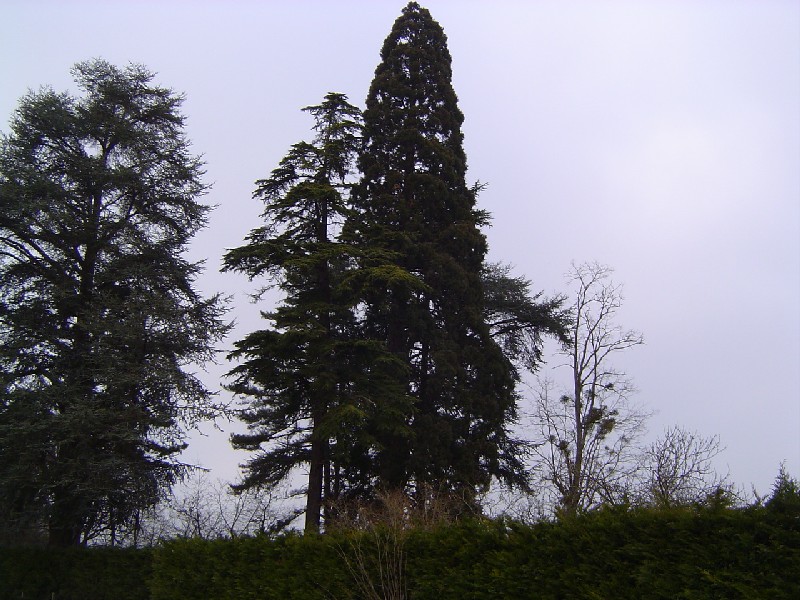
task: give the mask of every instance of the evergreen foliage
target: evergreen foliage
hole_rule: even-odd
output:
[[[466,161],[460,128],[463,119],[451,83],[450,59],[444,33],[426,10],[411,2],[386,40],[367,102],[363,131],[360,112],[340,94],[327,94],[322,104],[304,109],[314,115],[317,135],[312,143],[296,143],[269,178],[259,182],[254,196],[264,202],[264,225],[250,232],[246,244],[227,253],[224,268],[245,273],[252,279],[267,276],[285,295],[280,307],[264,315],[274,327],[249,334],[229,357],[242,362],[232,372],[231,390],[248,400],[243,416],[250,432],[233,436],[233,446],[255,452],[237,489],[276,486],[301,464],[309,465],[306,513],[306,531],[319,531],[321,512],[328,516],[375,495],[378,488],[453,493],[470,500],[496,476],[517,484],[525,480],[517,448],[507,429],[515,416],[517,364],[533,368],[541,358],[542,335],[565,331],[559,299],[542,301],[529,293],[529,281],[511,276],[509,267],[485,264],[486,242],[479,228],[489,217],[475,208],[476,188],[465,184]],[[362,177],[354,187],[350,182],[355,156]]]
[[[499,263],[484,263],[481,279],[484,293],[484,317],[489,327],[492,336],[502,349],[506,357],[510,359],[518,370],[522,368],[535,372],[543,361],[543,345],[545,336],[549,335],[558,339],[563,344],[569,344],[567,333],[570,321],[568,312],[562,308],[564,297],[544,298],[542,293],[531,293],[531,281],[524,277],[512,275],[510,265]]]
[[[360,474],[369,470],[367,452],[370,445],[362,425],[371,410],[368,400],[378,392],[388,394],[392,385],[383,381],[380,369],[364,370],[383,355],[380,344],[360,339],[347,288],[349,249],[336,238],[347,213],[346,202],[351,165],[360,142],[361,123],[360,110],[348,103],[345,95],[329,93],[321,104],[305,108],[315,119],[316,136],[313,143],[296,143],[268,179],[257,182],[256,198],[263,200],[265,224],[249,233],[246,245],[227,252],[224,268],[245,273],[252,279],[267,274],[286,295],[277,310],[263,315],[273,323],[273,328],[252,333],[238,343],[230,358],[242,361],[230,374],[235,380],[228,388],[249,401],[242,417],[251,431],[231,437],[234,446],[257,452],[245,465],[245,478],[236,488],[273,487],[287,478],[294,466],[309,464],[306,513],[306,531],[319,531],[321,510],[357,487]],[[392,360],[385,360],[382,369],[392,368]]]
[[[794,517],[800,519],[800,485],[797,480],[791,477],[787,472],[784,465],[782,464],[774,484],[771,496],[767,501],[765,505],[771,512],[779,513],[783,513]]]
[[[30,599],[35,600],[149,600],[150,592],[154,550],[148,549],[98,548],[42,548],[28,547],[0,548],[0,600]]]
[[[603,510],[562,521],[526,525],[509,521],[468,521],[409,530],[405,545],[404,583],[408,597],[423,600],[476,599],[543,600],[567,598],[664,599],[793,599],[800,596],[800,522],[795,515],[755,505],[744,509],[710,508]],[[314,536],[284,535],[272,540],[266,536],[220,540],[179,539],[150,550],[89,549],[82,552],[54,549],[0,549],[0,600],[23,598],[78,598],[115,598],[165,600],[317,599],[362,597],[346,562],[356,560],[358,551],[369,557],[367,576],[378,582],[387,563],[376,536],[365,530]]]
[[[3,535],[36,537],[48,530],[51,545],[75,545],[98,533],[132,525],[140,509],[152,505],[184,470],[174,456],[184,448],[184,427],[215,412],[212,394],[185,366],[213,358],[213,345],[227,330],[221,320],[225,305],[217,295],[204,300],[193,287],[200,267],[181,258],[190,238],[205,224],[208,208],[197,201],[206,190],[200,159],[190,155],[179,108],[183,98],[151,83],[153,75],[140,65],[118,69],[100,59],[77,64],[72,72],[84,95],[79,98],[45,89],[23,97],[0,148],[0,527]]]
[[[794,598],[800,591],[800,527],[796,519],[757,507],[742,509],[603,510],[563,522],[528,525],[504,521],[463,521],[457,524],[412,531],[406,543],[408,597],[424,599],[499,599],[618,598],[623,599],[656,598]],[[271,542],[263,538],[240,543],[249,548],[245,559],[231,551],[236,542],[219,542],[206,569],[194,569],[190,542],[173,542],[164,551],[178,553],[162,573],[156,554],[156,581],[182,581],[184,577],[203,577],[202,590],[220,590],[220,595],[193,596],[199,598],[241,598],[257,589],[263,598],[358,598],[349,580],[339,552],[359,547],[365,552],[377,552],[375,537],[366,532],[352,532],[359,540],[337,539],[331,536]],[[194,598],[180,595],[175,587],[164,586],[153,598]],[[256,556],[263,557],[261,565],[253,564]],[[221,568],[231,575],[219,578]],[[371,574],[379,582],[380,574],[377,570]],[[377,561],[374,569],[387,566]]]
[[[398,382],[414,400],[404,413],[393,412],[395,423],[377,434],[376,485],[399,489],[430,486],[458,493],[486,488],[492,476],[520,484],[523,471],[515,441],[507,429],[516,416],[515,373],[511,363],[493,337],[486,319],[482,276],[487,245],[479,227],[487,222],[487,215],[475,208],[476,191],[465,183],[466,164],[461,127],[463,119],[451,81],[451,60],[443,30],[427,11],[414,2],[408,4],[387,36],[368,96],[364,116],[364,142],[358,164],[363,176],[353,192],[353,211],[345,224],[344,237],[354,247],[372,252],[357,265],[364,275],[356,291],[364,321],[364,335],[385,344],[389,351],[407,366]]]

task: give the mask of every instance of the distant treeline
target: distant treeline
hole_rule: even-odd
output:
[[[505,520],[475,520],[415,529],[393,529],[391,525],[312,536],[288,535],[213,540],[181,539],[150,549],[91,548],[87,549],[0,548],[0,599],[47,599],[186,600],[411,598],[444,600],[448,599],[671,598],[800,598],[800,512],[796,502],[773,502],[739,509],[711,506],[675,509],[601,510],[571,519],[527,525]]]

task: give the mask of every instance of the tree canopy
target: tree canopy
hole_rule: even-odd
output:
[[[534,368],[540,360],[543,335],[564,333],[559,298],[544,300],[530,294],[528,281],[510,276],[510,267],[486,264],[487,241],[480,229],[489,216],[475,207],[479,186],[467,186],[461,125],[463,120],[451,82],[450,58],[444,32],[425,9],[411,2],[396,21],[384,45],[362,116],[341,94],[328,93],[322,104],[306,108],[315,118],[315,141],[296,143],[269,178],[258,182],[255,196],[264,202],[264,225],[250,232],[246,244],[227,253],[224,267],[276,284],[285,297],[275,311],[263,313],[273,327],[252,333],[236,344],[232,390],[245,400],[243,418],[250,431],[232,436],[233,446],[254,451],[236,488],[273,487],[288,478],[295,466],[309,465],[305,529],[318,532],[321,512],[330,517],[351,499],[372,499],[382,489],[409,492],[424,500],[425,490],[463,495],[470,501],[495,478],[521,484],[525,478],[516,443],[508,431],[516,415],[518,364]]]
[[[23,97],[0,147],[0,508],[5,527],[47,527],[51,544],[70,545],[84,542],[98,531],[128,526],[141,508],[152,505],[184,469],[175,457],[184,447],[185,428],[217,410],[211,393],[187,367],[214,358],[214,344],[225,334],[225,303],[218,295],[203,299],[194,286],[201,267],[181,257],[191,237],[206,224],[207,207],[197,200],[206,192],[201,161],[190,154],[180,107],[183,97],[152,83],[153,74],[137,64],[120,69],[100,59],[77,64],[72,73],[83,94],[78,98],[46,88]]]
[[[509,427],[516,417],[515,369],[490,331],[484,287],[486,240],[480,228],[487,223],[488,214],[476,208],[477,187],[466,184],[466,162],[461,127],[463,119],[452,84],[451,60],[444,31],[427,10],[412,2],[407,5],[387,36],[367,98],[364,119],[364,141],[358,164],[362,176],[353,193],[353,211],[345,224],[344,238],[357,248],[370,249],[379,261],[361,261],[357,267],[367,274],[358,292],[366,336],[384,342],[389,351],[407,366],[400,381],[413,401],[394,428],[387,431],[376,454],[376,474],[380,485],[399,489],[434,485],[441,490],[472,493],[487,486],[493,477],[520,484],[524,470]]]
[[[566,340],[562,300],[530,293],[530,281],[486,260],[489,213],[476,207],[481,184],[467,184],[461,113],[452,83],[451,59],[442,27],[413,1],[406,6],[385,41],[363,114],[341,93],[328,93],[320,104],[304,108],[314,119],[314,139],[295,143],[268,177],[257,182],[254,197],[264,203],[263,223],[225,255],[223,270],[236,271],[284,293],[279,305],[262,313],[268,325],[234,343],[228,389],[238,397],[247,431],[231,436],[234,447],[252,452],[235,491],[272,489],[307,465],[306,531],[319,531],[322,520],[346,509],[348,501],[371,501],[384,492],[399,492],[425,504],[433,494],[457,495],[475,509],[477,496],[496,479],[513,486],[527,483],[521,443],[510,433],[517,417],[519,370],[539,367],[544,335]],[[194,287],[201,266],[182,258],[190,239],[206,222],[202,161],[189,153],[179,95],[152,84],[153,74],[137,65],[121,69],[97,59],[74,67],[81,98],[44,89],[24,97],[0,150],[0,513],[4,532],[48,530],[51,544],[74,545],[97,535],[135,526],[140,512],[157,501],[186,468],[175,457],[185,446],[185,427],[216,413],[213,395],[189,369],[214,357],[214,344],[226,335],[225,302],[218,296],[203,298]]]
[[[380,385],[379,371],[366,372],[363,365],[381,355],[380,347],[360,339],[345,283],[350,259],[348,249],[336,237],[347,214],[348,180],[361,138],[361,114],[342,94],[329,93],[321,104],[304,108],[314,116],[316,135],[312,143],[296,143],[269,177],[258,182],[254,196],[264,202],[264,225],[250,232],[246,244],[225,254],[225,269],[244,272],[252,278],[267,274],[286,295],[274,312],[263,313],[273,327],[251,333],[238,343],[230,358],[242,361],[230,374],[234,381],[229,388],[247,401],[242,417],[250,432],[232,436],[233,446],[257,452],[244,466],[245,476],[236,488],[242,490],[258,487],[272,488],[287,479],[296,465],[309,464],[306,510],[306,531],[319,531],[321,511],[353,486],[353,458],[368,447],[361,425],[370,409],[364,399],[372,396],[370,389]]]

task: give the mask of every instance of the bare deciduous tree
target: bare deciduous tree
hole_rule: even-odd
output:
[[[185,487],[185,493],[173,499],[168,508],[168,521],[172,529],[172,536],[208,538],[232,538],[259,533],[271,533],[281,529],[301,513],[300,509],[289,511],[284,514],[276,511],[277,489],[266,492],[257,488],[234,492],[229,484],[221,480],[210,480],[206,472],[200,472],[196,477],[189,481]]]
[[[565,515],[572,515],[604,502],[613,502],[625,494],[628,480],[635,471],[635,456],[631,450],[633,443],[642,430],[647,414],[632,403],[630,396],[634,390],[629,378],[611,365],[612,358],[622,351],[643,344],[643,335],[637,331],[624,329],[615,323],[616,314],[622,303],[622,287],[610,279],[612,269],[595,263],[573,264],[568,277],[575,290],[569,343],[561,351],[571,372],[569,391],[559,394],[554,393],[554,384],[550,380],[540,379],[535,401],[534,417],[542,437],[534,446],[535,458],[534,468],[540,479],[550,483],[557,494],[558,511]]]
[[[664,508],[705,501],[721,490],[730,493],[731,487],[726,476],[720,476],[713,467],[713,460],[723,449],[720,444],[719,436],[704,437],[697,433],[675,426],[667,429],[661,437],[644,449],[643,456],[642,473],[643,481],[639,488],[642,498],[645,503]]]
[[[196,469],[174,492],[152,508],[137,514],[134,526],[114,531],[114,538],[99,536],[94,543],[139,547],[155,545],[161,541],[174,538],[197,538],[204,539],[233,538],[261,533],[275,533],[283,529],[302,512],[299,508],[282,510],[278,490],[273,490],[268,493],[254,488],[241,492],[234,492],[229,484],[219,479],[212,479],[207,472]]]

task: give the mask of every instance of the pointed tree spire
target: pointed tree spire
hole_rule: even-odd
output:
[[[408,365],[403,383],[414,404],[384,439],[377,454],[379,481],[384,486],[421,490],[432,485],[443,491],[474,491],[487,485],[493,476],[516,481],[521,472],[507,428],[515,415],[514,370],[492,337],[485,319],[481,274],[488,245],[479,228],[487,216],[475,208],[475,192],[465,182],[466,164],[461,127],[463,119],[452,84],[451,60],[444,31],[427,10],[412,2],[407,5],[386,39],[366,103],[364,142],[358,163],[363,175],[353,194],[353,213],[345,226],[345,235],[353,245],[372,250],[372,261],[363,261],[362,270],[370,273],[360,291],[364,312],[366,333],[384,341],[390,351]],[[401,270],[407,277],[395,276]]]
[[[342,94],[328,93],[321,104],[305,108],[315,119],[313,143],[301,142],[294,144],[270,177],[257,182],[255,197],[264,201],[264,225],[249,233],[246,244],[225,254],[225,269],[242,272],[253,278],[268,275],[286,295],[275,311],[263,315],[273,323],[271,328],[253,332],[237,343],[231,358],[242,361],[229,375],[234,379],[229,388],[246,401],[242,416],[250,431],[231,436],[234,447],[257,453],[244,466],[244,478],[235,489],[272,488],[287,479],[294,468],[308,464],[308,486],[306,492],[306,532],[319,532],[323,505],[332,499],[336,468],[342,467],[341,448],[353,445],[342,443],[345,429],[352,429],[351,415],[358,412],[350,396],[359,378],[353,374],[352,314],[339,289],[347,256],[335,237],[346,210],[345,201],[354,156],[360,141],[360,111]]]

